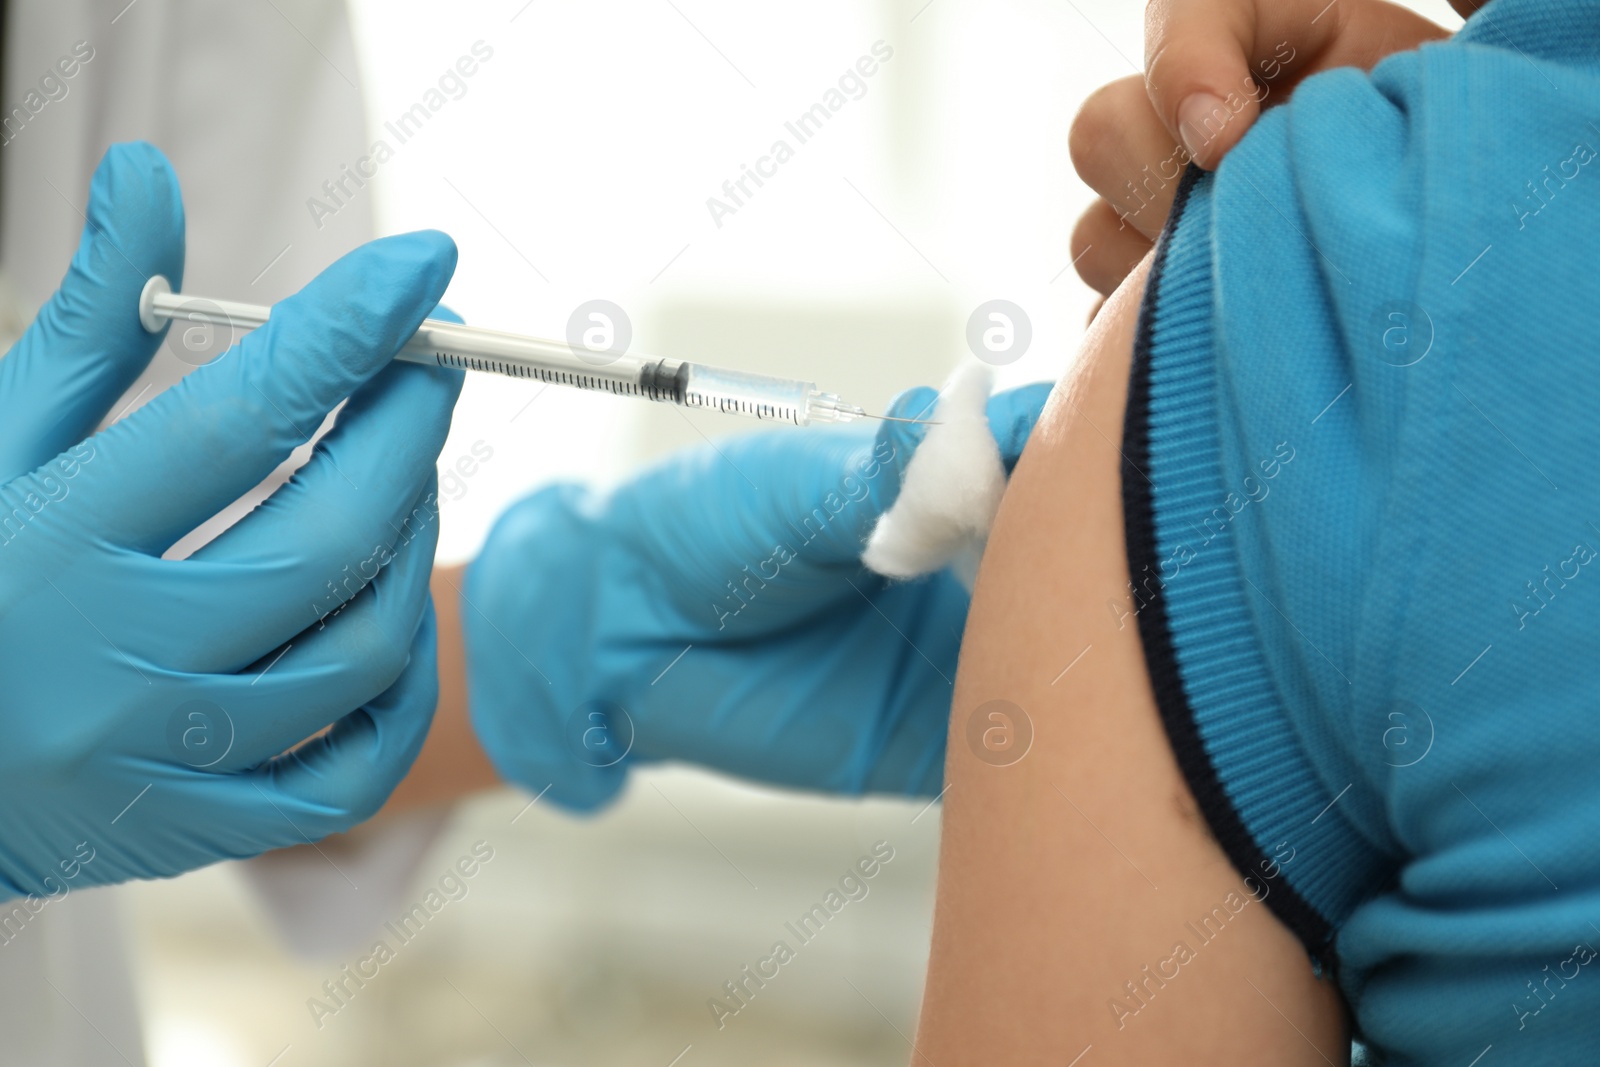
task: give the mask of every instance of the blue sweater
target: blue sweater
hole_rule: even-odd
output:
[[[1267,112],[1214,176],[1187,175],[1146,288],[1130,389],[1123,484],[1133,601],[1158,702],[1177,756],[1216,834],[1243,875],[1341,983],[1363,1037],[1392,1064],[1600,1063],[1600,338],[1600,0],[1494,0],[1453,39],[1387,59],[1370,74],[1342,69],[1306,81],[1287,104]]]

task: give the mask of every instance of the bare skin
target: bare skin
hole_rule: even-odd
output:
[[[465,650],[461,631],[459,589],[465,575],[465,566],[435,568],[431,582],[438,633],[439,698],[434,720],[422,750],[412,768],[381,811],[380,816],[417,808],[452,803],[471,793],[494,786],[500,780],[477,739],[468,715]]]
[[[1121,434],[1136,314],[1148,257],[1110,298],[1086,337],[1081,357],[1061,381],[1016,470],[988,545],[970,613],[954,695],[933,945],[914,1063],[942,1067],[1002,1063],[1098,1066],[1152,1063],[1318,1065],[1347,1062],[1349,1042],[1339,998],[1329,982],[1316,980],[1301,945],[1261,902],[1245,899],[1246,885],[1210,834],[1172,755],[1150,688],[1136,622],[1108,605],[1126,605],[1128,574],[1121,509]],[[1033,724],[1032,748],[1008,767],[978,758],[984,745],[969,743],[969,720],[980,706],[999,698],[1018,706]],[[1208,943],[1188,929],[1230,896],[1245,903]],[[1188,963],[1166,963],[1181,940],[1194,952]]]

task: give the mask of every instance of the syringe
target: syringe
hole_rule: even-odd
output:
[[[869,416],[864,409],[845,402],[836,394],[819,391],[813,383],[665,358],[592,351],[564,343],[448,322],[429,318],[394,357],[408,362],[495,373],[582,389],[596,390],[806,426],[812,423],[847,422]],[[147,331],[158,332],[169,319],[242,331],[266,324],[270,307],[175,293],[164,276],[154,274],[144,286],[139,303],[140,322]]]

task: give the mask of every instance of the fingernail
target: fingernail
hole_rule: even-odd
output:
[[[1209,149],[1234,115],[1220,97],[1208,92],[1200,92],[1191,95],[1182,102],[1178,110],[1179,132],[1185,148],[1193,160],[1203,165]]]

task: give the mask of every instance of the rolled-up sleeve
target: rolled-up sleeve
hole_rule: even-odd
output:
[[[1363,1035],[1395,1064],[1593,1063],[1600,1039],[1600,577],[1600,127],[1600,4],[1498,0],[1454,39],[1385,61],[1372,74],[1343,69],[1309,80],[1261,120],[1215,174],[1187,177],[1146,288],[1126,417],[1124,505],[1135,602],[1151,677],[1174,750],[1214,831],[1243,874],[1272,856],[1282,884],[1266,901],[1342,984]]]

